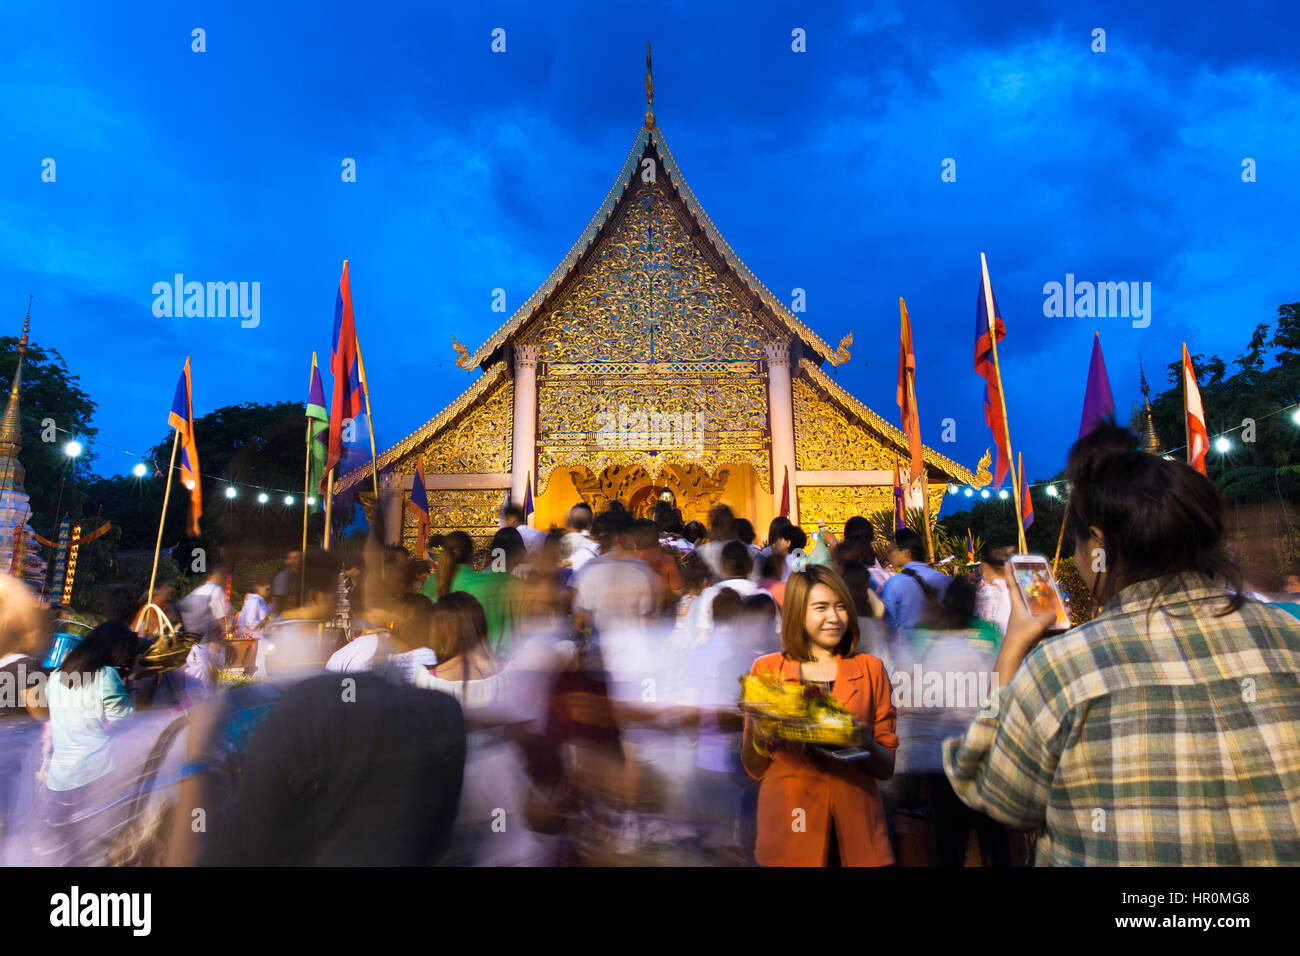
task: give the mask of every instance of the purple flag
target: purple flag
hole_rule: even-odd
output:
[[[1105,367],[1098,333],[1094,333],[1094,341],[1089,370],[1079,436],[1083,437],[1113,413],[1115,407]]]

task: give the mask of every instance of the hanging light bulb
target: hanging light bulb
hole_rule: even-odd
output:
[[[262,504],[266,504],[269,500],[269,496],[264,492],[258,493],[257,499],[258,503]]]
[[[138,478],[143,478],[147,473],[147,469],[144,463],[140,462],[135,465],[132,470],[133,475]]]
[[[232,486],[228,486],[225,490],[225,496],[229,499],[234,499],[237,495],[237,489]]]

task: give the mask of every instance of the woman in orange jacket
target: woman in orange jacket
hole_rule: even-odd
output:
[[[814,565],[788,578],[782,620],[782,652],[760,657],[750,673],[821,685],[843,703],[862,727],[859,745],[871,755],[856,761],[842,761],[817,748],[770,738],[757,741],[755,724],[747,719],[741,761],[751,777],[761,782],[758,801],[755,859],[767,866],[880,866],[894,863],[877,781],[891,777],[898,740],[890,684],[882,661],[872,655],[855,653],[860,633],[852,599],[844,581],[829,568]]]

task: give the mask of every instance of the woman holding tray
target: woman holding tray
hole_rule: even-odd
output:
[[[782,652],[761,657],[752,665],[752,678],[804,685],[805,698],[825,694],[837,700],[853,717],[858,759],[841,759],[847,753],[792,740],[800,733],[780,729],[772,721],[747,717],[741,757],[747,773],[760,782],[756,862],[770,866],[872,866],[893,864],[882,800],[876,782],[892,776],[898,740],[890,684],[883,663],[872,655],[856,653],[860,635],[853,602],[844,580],[828,568],[812,566],[789,576],[782,618]]]

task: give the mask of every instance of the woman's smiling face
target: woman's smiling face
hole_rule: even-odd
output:
[[[826,650],[832,650],[839,645],[847,629],[850,610],[833,589],[821,584],[814,584],[809,593],[804,625],[807,635],[813,644]]]

